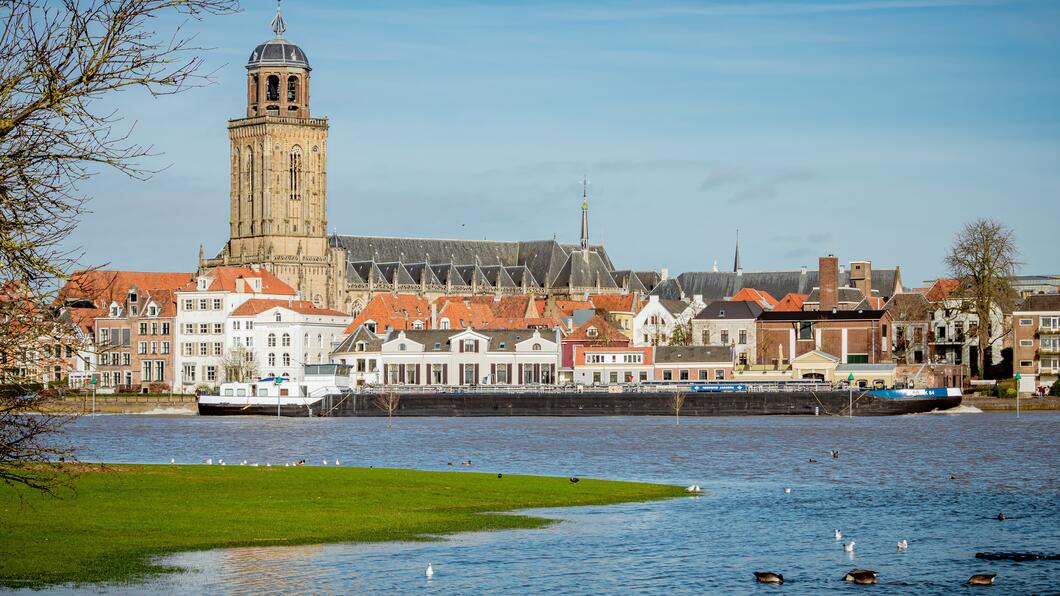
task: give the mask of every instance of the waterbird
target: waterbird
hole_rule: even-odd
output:
[[[452,461],[448,461],[447,465],[449,466],[453,466],[453,462]]]
[[[834,533],[834,537],[836,541],[840,541],[842,538],[842,534],[840,530],[835,528]]]
[[[846,543],[843,544],[843,547],[846,552],[853,552],[855,548],[855,542],[856,541],[852,540],[850,542]]]
[[[839,456],[839,450],[831,450],[830,453],[832,458],[838,458]]]
[[[175,459],[173,458],[172,457],[170,463],[173,464],[175,464]]]
[[[1007,518],[1006,517],[1003,512],[999,512],[999,513],[996,518],[999,521],[1003,521]]]
[[[791,488],[789,487],[785,487],[784,490],[785,494],[790,494],[791,492]]]
[[[819,463],[818,460],[812,459],[814,458],[809,458],[808,463]]]
[[[902,539],[897,541],[896,545],[897,545],[898,550],[907,550],[908,548],[908,543],[906,539]]]
[[[243,460],[240,465],[248,465],[248,460]]]
[[[503,474],[502,473],[498,473],[497,476],[497,478],[502,478],[503,476]]]
[[[579,478],[575,477],[570,477],[569,481],[573,484],[577,483],[581,480]]]
[[[995,584],[996,574],[975,574],[969,578],[967,583],[971,585],[977,585],[990,586]]]
[[[686,492],[693,493],[697,493],[701,492],[701,487],[697,484],[693,484],[686,488]]]
[[[845,581],[851,582],[862,585],[877,584],[877,574],[875,571],[866,569],[853,569],[846,574],[843,579]]]
[[[271,467],[271,463],[267,462],[266,465],[266,467]]]
[[[429,579],[433,577],[434,573],[433,569],[432,564],[433,563],[429,562],[425,572],[426,577]]]
[[[340,463],[339,459],[336,458],[335,461],[335,465],[338,466],[340,465]]]
[[[323,461],[322,459],[322,464],[325,466],[329,465],[328,464],[327,460],[325,458]]]
[[[206,465],[213,465],[213,459],[211,458],[207,458],[206,461]]]
[[[784,582],[783,575],[775,572],[753,572],[758,583],[773,584],[783,584]]]

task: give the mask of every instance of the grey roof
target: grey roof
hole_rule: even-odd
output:
[[[466,240],[332,235],[329,239],[331,246],[346,250],[347,260],[354,262],[370,261],[383,262],[426,262],[431,264],[438,278],[444,283],[447,276],[433,266],[437,264],[451,264],[461,267],[476,265],[480,267],[502,266],[506,268],[524,266],[534,279],[528,281],[527,286],[544,287],[559,277],[575,249],[572,245],[563,245],[553,240],[516,242],[510,241]],[[601,287],[618,288],[611,274],[613,266],[603,246],[590,246],[590,253],[594,255],[590,286],[596,286],[595,273],[600,271]],[[470,285],[469,275],[462,270],[463,285]],[[514,283],[521,285],[521,274],[511,276]],[[489,283],[494,283],[494,277],[489,277]],[[577,287],[579,274],[575,272]]]
[[[837,290],[837,302],[842,303],[846,303],[857,304],[861,302],[865,299],[864,295],[859,289],[850,287],[839,287]],[[815,287],[810,293],[804,303],[820,303],[819,288]]]
[[[517,286],[522,287],[525,279],[526,286],[530,288],[540,287],[537,281],[527,267],[522,265],[504,267],[505,271]]]
[[[801,271],[789,271],[761,272],[747,272],[737,273],[720,271],[686,272],[660,283],[651,293],[659,296],[674,299],[684,296],[701,295],[706,302],[731,297],[744,288],[752,288],[769,293],[779,300],[789,293],[808,294],[819,285],[817,271],[813,270]],[[900,279],[899,270],[895,269],[873,269],[872,274],[872,287],[886,299],[895,294]],[[839,286],[850,286],[849,271],[839,274]]]
[[[498,266],[487,266],[479,268],[483,274],[493,287],[498,288],[518,288],[519,286],[508,273],[505,267],[497,265]]]
[[[250,69],[262,66],[300,67],[311,70],[307,57],[302,49],[295,44],[282,38],[274,38],[260,44],[254,49],[245,68]],[[286,88],[281,84],[281,93]]]
[[[676,316],[683,312],[688,307],[688,303],[681,300],[661,299],[660,297],[659,304],[668,310],[672,314]]]
[[[395,263],[381,263],[377,264],[379,271],[381,271],[384,280],[390,283],[394,283],[396,273],[396,283],[400,285],[415,285],[419,283],[407,270],[402,263],[393,262]]]
[[[1017,310],[1021,312],[1048,311],[1056,311],[1060,310],[1060,294],[1036,294],[1027,297],[1022,304]]]
[[[695,319],[704,320],[742,320],[755,319],[764,311],[757,303],[746,301],[714,301],[695,316]]]
[[[583,251],[579,249],[570,253],[558,274],[550,282],[550,287],[563,287],[568,286],[582,288],[588,288],[599,287],[603,289],[615,289],[619,287],[611,276],[610,269],[601,254],[591,249]]]
[[[425,351],[438,352],[449,351],[450,338],[462,333],[467,330],[405,330],[405,338],[425,346]],[[517,343],[524,341],[533,337],[535,330],[531,329],[509,330],[482,330],[472,329],[472,331],[490,338],[490,351],[510,352],[514,350]],[[554,343],[555,339],[549,331],[540,332],[540,338]],[[391,341],[398,338],[401,331],[393,330],[388,335],[385,341]]]
[[[732,346],[657,346],[655,350],[655,364],[704,363],[732,362]]]
[[[331,352],[334,353],[355,353],[355,347],[358,341],[363,341],[367,344],[365,352],[378,352],[380,351],[383,340],[373,333],[369,331],[362,325],[357,328],[354,332],[345,337],[343,341]]]
[[[415,263],[413,264],[405,264],[405,267],[411,276],[418,283],[424,283],[429,286],[434,285],[444,285],[442,281],[438,279],[431,267],[425,263]]]
[[[472,264],[455,267],[461,276],[469,285],[476,284],[481,287],[493,287],[481,268],[478,265]]]

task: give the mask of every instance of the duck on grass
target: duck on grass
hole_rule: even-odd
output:
[[[106,465],[82,467],[75,478],[74,491],[56,498],[0,487],[0,587],[40,587],[71,582],[127,582],[145,578],[151,574],[180,571],[153,563],[155,557],[169,553],[230,547],[332,543],[430,540],[454,532],[539,528],[553,522],[545,518],[501,513],[526,509],[609,504],[685,496],[684,487],[586,479],[574,485],[569,479],[505,474],[500,481],[495,473],[453,473],[374,468],[298,467]]]

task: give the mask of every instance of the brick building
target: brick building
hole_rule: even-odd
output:
[[[1020,374],[1019,392],[1030,393],[1039,387],[1050,387],[1060,377],[1060,294],[1029,295],[1020,307],[1015,310],[1012,315],[1014,335],[1014,370]]]

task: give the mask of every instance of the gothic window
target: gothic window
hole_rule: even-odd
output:
[[[292,149],[289,158],[289,178],[290,200],[301,200],[302,170],[302,152],[299,146],[295,145]]]
[[[242,186],[246,193],[248,212],[248,218],[250,221],[250,234],[254,234],[254,227],[255,208],[254,210],[255,190],[254,155],[252,147],[248,146],[244,149],[243,156],[245,166],[243,169],[246,179],[243,181]]]
[[[289,76],[287,83],[287,102],[297,102],[297,96],[298,78],[295,76]]]
[[[267,84],[266,97],[267,101],[279,101],[280,97],[280,92],[279,87],[280,83],[279,78],[275,75],[270,75],[267,79]]]

